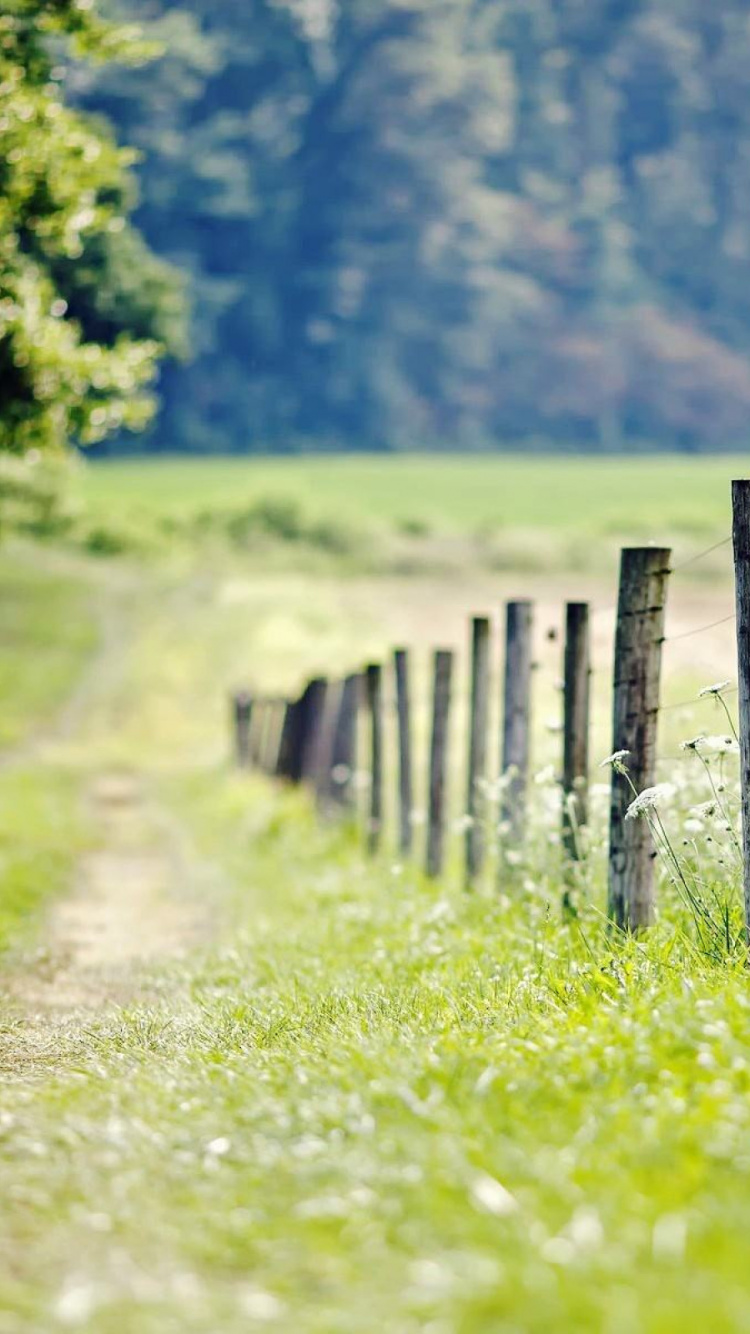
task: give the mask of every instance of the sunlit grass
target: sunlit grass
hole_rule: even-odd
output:
[[[170,786],[170,798],[190,821],[201,852],[222,861],[227,885],[217,903],[232,937],[164,982],[164,1005],[91,1023],[86,1050],[62,1048],[58,1075],[40,1086],[8,1089],[0,1185],[18,1205],[0,1221],[2,1252],[14,1262],[0,1293],[19,1330],[77,1324],[93,1331],[239,1330],[258,1325],[292,1331],[484,1330],[741,1330],[747,1289],[744,1238],[750,1219],[746,1142],[750,1118],[750,1003],[743,969],[701,962],[666,922],[646,944],[609,942],[593,905],[573,925],[561,925],[555,864],[534,887],[512,884],[501,894],[464,895],[455,882],[435,888],[410,871],[363,863],[356,838],[319,826],[304,802],[213,774]],[[33,1201],[33,1220],[18,1202]]]
[[[96,627],[90,604],[90,591],[80,579],[56,573],[48,567],[40,568],[29,560],[2,552],[0,560],[0,607],[2,611],[2,649],[0,656],[0,747],[16,742],[32,731],[39,731],[50,721],[74,685],[96,641]]]
[[[745,1329],[748,1289],[744,1240],[750,1225],[750,1010],[746,972],[734,958],[709,957],[676,890],[661,877],[661,921],[648,941],[615,941],[603,923],[607,792],[597,789],[590,861],[575,888],[576,919],[563,920],[559,835],[559,640],[546,637],[578,579],[546,562],[560,535],[595,554],[586,586],[605,610],[614,597],[613,569],[599,558],[619,536],[591,537],[617,510],[636,540],[656,521],[678,525],[685,548],[724,536],[729,461],[613,463],[395,460],[106,466],[87,477],[97,525],[128,519],[135,531],[175,509],[243,504],[246,472],[274,494],[285,476],[300,505],[387,526],[429,511],[428,530],[473,529],[515,496],[519,521],[538,534],[543,570],[527,584],[514,566],[502,574],[460,567],[460,580],[368,574],[339,580],[335,558],[324,576],[295,548],[296,568],[280,574],[241,550],[194,544],[145,562],[137,554],[66,558],[66,575],[43,573],[39,553],[6,560],[0,586],[15,644],[6,690],[16,738],[47,727],[87,660],[93,640],[92,609],[107,605],[112,639],[69,734],[0,776],[0,951],[34,939],[48,898],[72,884],[88,839],[80,799],[92,777],[124,765],[178,830],[187,869],[176,893],[208,899],[213,933],[202,951],[139,978],[132,1008],[40,1019],[6,1003],[2,1023],[0,1127],[0,1311],[12,1333],[77,1328],[96,1334],[178,1334],[265,1328],[314,1334],[538,1334],[554,1329],[629,1334]],[[235,685],[294,691],[316,670],[336,676],[405,642],[414,648],[417,762],[424,773],[430,649],[440,641],[460,648],[450,770],[451,813],[460,814],[464,798],[467,613],[493,612],[520,586],[541,600],[534,686],[534,769],[553,767],[532,789],[529,847],[499,878],[495,859],[476,894],[462,892],[460,832],[451,827],[447,878],[433,886],[419,874],[424,828],[419,826],[415,868],[395,857],[392,715],[388,714],[388,826],[381,860],[364,861],[362,831],[320,824],[306,798],[228,773],[227,693]],[[704,777],[695,756],[678,752],[680,738],[725,726],[710,698],[663,716],[660,779],[693,772],[664,818],[679,854],[740,904],[734,866],[717,849],[712,819],[695,820],[685,847],[682,823]],[[734,667],[712,659],[714,637],[669,650],[664,696],[679,703]],[[596,620],[593,787],[607,782],[594,765],[610,746],[607,618]],[[493,760],[497,758],[499,655],[493,655]],[[36,673],[47,655],[47,690]]]
[[[319,515],[407,522],[417,520],[451,531],[483,526],[576,530],[602,535],[614,528],[621,532],[656,538],[669,527],[702,535],[724,526],[731,477],[743,475],[743,459],[735,457],[705,457],[653,456],[630,459],[615,458],[409,455],[380,458],[348,456],[285,459],[157,460],[96,463],[85,472],[84,488],[94,505],[114,509],[135,506],[154,513],[179,514],[223,503],[251,501],[267,495],[295,499]]]
[[[651,456],[642,459],[559,457],[406,455],[380,458],[347,456],[291,459],[145,460],[97,463],[84,470],[78,482],[92,532],[113,533],[115,543],[164,547],[179,537],[201,545],[220,538],[260,559],[300,563],[300,551],[306,552],[305,563],[344,573],[349,569],[391,571],[450,570],[471,565],[499,571],[613,570],[618,546],[627,543],[674,543],[680,557],[729,533],[729,480],[743,472],[742,459]],[[722,567],[714,561],[699,572],[706,575]]]

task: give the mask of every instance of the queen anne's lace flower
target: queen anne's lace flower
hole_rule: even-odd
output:
[[[629,757],[631,752],[628,750],[619,750],[610,755],[600,763],[599,768],[605,768],[610,767],[621,773],[625,771],[625,759]]]
[[[626,819],[635,819],[642,815],[647,814],[658,806],[668,801],[674,796],[675,790],[673,784],[664,783],[643,790],[630,805],[626,813]]]
[[[702,688],[699,692],[699,698],[710,696],[720,696],[731,684],[731,680],[725,680]]]
[[[718,754],[739,753],[739,747],[736,741],[732,737],[720,736],[706,736],[701,739],[699,749]]]
[[[716,801],[708,801],[692,807],[690,814],[702,818],[710,818],[716,813]]]

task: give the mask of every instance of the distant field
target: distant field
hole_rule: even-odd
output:
[[[430,531],[450,533],[535,529],[571,534],[631,536],[640,540],[721,535],[729,527],[729,485],[732,477],[745,475],[750,467],[741,457],[683,458],[675,455],[630,459],[411,456],[386,457],[133,461],[97,463],[86,469],[83,484],[85,497],[98,512],[125,515],[139,513],[180,518],[215,507],[247,505],[270,498],[294,501],[315,517],[395,526],[417,524]]]

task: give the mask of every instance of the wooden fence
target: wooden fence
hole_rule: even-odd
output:
[[[624,818],[635,794],[655,786],[662,664],[668,586],[672,575],[733,541],[736,579],[736,612],[686,633],[699,634],[737,618],[740,761],[742,790],[745,920],[750,941],[750,481],[733,483],[733,535],[673,568],[669,549],[650,547],[622,550],[616,611],[612,697],[612,754],[627,753],[625,764],[611,765],[607,910],[614,925],[638,933],[654,921],[654,846],[649,821]],[[396,847],[403,858],[416,854],[413,654],[400,646],[386,665],[374,662],[340,680],[311,679],[296,699],[280,700],[239,692],[231,702],[236,763],[291,784],[307,784],[322,812],[353,816],[361,810],[360,788],[365,789],[364,840],[370,855],[377,856],[384,841],[385,785],[392,780],[383,758],[393,722],[395,765]],[[491,721],[495,645],[491,618],[476,615],[469,626],[468,716],[465,754],[464,879],[470,890],[484,870],[493,825],[488,819],[488,794],[499,781],[501,806],[495,817],[505,850],[519,847],[525,838],[531,751],[534,605],[529,601],[509,601],[505,607],[500,723],[494,748]],[[577,601],[565,605],[562,659],[562,742],[560,758],[560,826],[564,863],[572,869],[581,857],[589,814],[592,645],[592,620],[601,610]],[[456,654],[440,647],[432,656],[431,716],[426,775],[426,828],[422,856],[426,875],[437,879],[444,871],[449,813],[448,789],[458,761],[450,752],[450,720],[456,704]],[[499,761],[493,775],[493,748]]]

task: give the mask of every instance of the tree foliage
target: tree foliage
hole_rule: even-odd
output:
[[[138,15],[167,52],[156,66],[93,78],[89,70],[75,75],[76,95],[112,118],[120,136],[142,148],[140,224],[151,244],[190,273],[194,302],[195,361],[188,372],[173,364],[164,377],[165,410],[153,447],[202,449],[295,448],[305,445],[457,447],[533,438],[616,447],[631,438],[693,449],[741,440],[750,408],[750,107],[745,92],[750,33],[743,0],[708,7],[704,0],[214,0],[118,0],[120,13]]]
[[[153,256],[125,218],[135,201],[130,172],[135,153],[119,148],[107,128],[63,103],[59,62],[66,46],[72,44],[79,58],[143,57],[147,50],[132,31],[106,24],[85,0],[6,0],[0,21],[0,448],[21,453],[32,447],[59,447],[73,440],[87,445],[122,427],[139,428],[147,423],[155,406],[149,388],[162,347],[178,347],[182,317],[180,289],[165,263]]]

